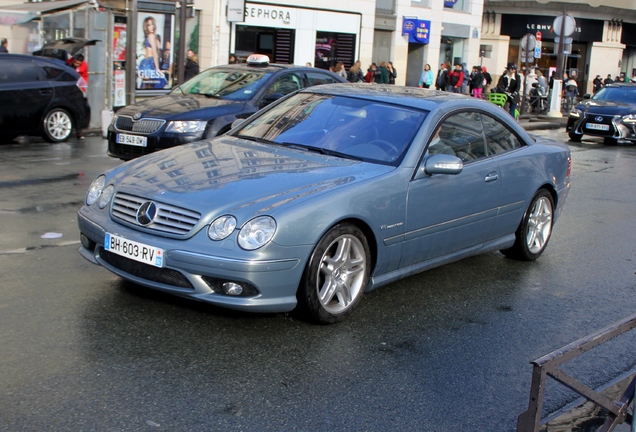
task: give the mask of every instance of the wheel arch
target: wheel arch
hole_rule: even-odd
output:
[[[51,112],[56,109],[62,109],[68,113],[71,119],[73,129],[77,128],[77,118],[74,109],[66,104],[58,103],[53,103],[47,107],[40,121],[40,125],[42,129],[42,131],[45,126],[45,120],[49,114]]]
[[[557,207],[558,199],[558,195],[556,189],[553,184],[546,183],[536,191],[533,197],[541,190],[543,189],[549,192],[553,200],[554,206],[556,209]]]
[[[361,230],[367,240],[371,257],[370,270],[371,275],[376,266],[378,257],[378,249],[377,238],[373,231],[367,222],[359,218],[350,217],[339,220],[328,226],[320,236],[321,238],[336,226],[342,224],[349,224],[355,226]]]

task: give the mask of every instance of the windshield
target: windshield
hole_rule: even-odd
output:
[[[243,126],[234,134],[245,139],[256,139],[307,150],[385,164],[397,165],[402,158],[426,116],[426,112],[419,111],[411,108],[346,97],[306,93],[299,93],[287,99]]]
[[[634,104],[636,104],[636,86],[632,87],[607,87],[603,88],[591,98],[594,100],[600,100],[616,102],[624,102]]]
[[[229,70],[222,70],[214,68],[205,71],[194,77],[172,91],[173,94],[203,95],[209,97],[216,97],[231,100],[246,100],[251,99],[267,80],[271,74],[267,72],[253,71]]]

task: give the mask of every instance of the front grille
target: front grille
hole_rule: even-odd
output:
[[[176,270],[156,267],[135,261],[110,252],[100,247],[99,255],[104,261],[114,267],[128,274],[150,281],[164,284],[176,287],[194,290],[193,286],[187,278],[181,273]]]
[[[598,115],[590,113],[587,113],[585,120],[583,124],[583,133],[591,133],[597,136],[614,136],[616,132],[615,126],[612,121],[614,116],[612,115]],[[587,124],[601,124],[610,126],[608,130],[602,130],[589,128]]]
[[[120,158],[127,159],[132,159],[152,152],[152,150],[148,151],[148,147],[135,146],[126,144],[121,144],[109,141],[109,152],[114,155]]]
[[[163,203],[153,201],[157,207],[157,212],[151,223],[143,227],[153,230],[171,234],[182,235],[187,235],[198,222],[201,216],[199,213]],[[120,192],[116,194],[112,204],[111,211],[112,217],[116,218],[137,226],[142,226],[137,220],[137,213],[140,207],[149,200],[125,193]]]
[[[166,121],[159,119],[145,119],[135,120],[131,117],[123,115],[117,117],[115,124],[116,129],[123,131],[134,132],[140,134],[150,134],[155,132],[161,128]]]

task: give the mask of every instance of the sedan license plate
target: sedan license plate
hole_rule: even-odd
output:
[[[116,136],[116,142],[120,144],[126,144],[136,146],[147,147],[147,137],[142,136],[138,136],[118,133]]]
[[[587,129],[596,130],[609,131],[609,125],[605,124],[587,123],[586,126]]]
[[[162,267],[164,253],[162,249],[154,247],[141,243],[125,239],[125,238],[112,234],[106,232],[104,242],[104,249],[121,256],[143,263],[158,267]]]

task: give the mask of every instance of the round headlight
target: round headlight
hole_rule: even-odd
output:
[[[236,226],[236,220],[233,216],[229,215],[224,215],[214,220],[210,225],[208,229],[208,234],[209,238],[216,241],[225,239],[235,230]]]
[[[99,199],[98,204],[99,208],[103,208],[107,205],[108,205],[114,193],[114,186],[112,185],[108,185],[103,191]]]
[[[276,222],[271,216],[261,216],[251,220],[243,226],[239,233],[238,239],[238,243],[241,248],[248,250],[255,250],[267,244],[272,238],[276,230]]]
[[[104,175],[100,175],[99,177],[94,180],[90,186],[86,196],[86,204],[91,205],[95,203],[101,195],[106,179]]]

